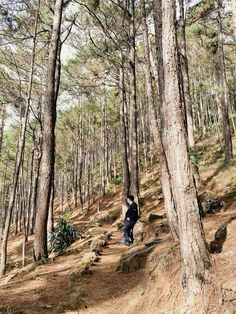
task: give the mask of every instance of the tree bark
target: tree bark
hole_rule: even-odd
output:
[[[231,0],[232,12],[233,31],[234,35],[235,44],[236,46],[236,0]]]
[[[0,104],[1,108],[0,109],[0,156],[1,158],[2,148],[3,141],[4,127],[5,119],[6,111],[5,113],[6,109],[4,104]]]
[[[180,59],[182,75],[181,76],[183,94],[183,98],[185,113],[187,129],[189,152],[190,154],[195,152],[194,126],[193,121],[193,116],[192,101],[190,91],[190,83],[188,67],[187,49],[186,44],[185,21],[184,4],[184,0],[179,0],[180,12],[179,26],[180,34],[180,42],[179,46],[180,50]],[[201,188],[200,187],[200,177],[198,168],[197,164],[192,164],[194,178],[197,189]]]
[[[148,58],[150,50],[147,35],[147,29],[145,7],[144,1],[142,1],[142,13],[143,17],[142,19],[145,48],[145,65],[146,63],[145,69],[147,89],[148,101],[149,105],[150,119],[151,129],[161,169],[161,183],[168,220],[170,228],[173,238],[177,241],[179,237],[178,224],[178,220],[175,202],[174,201],[172,189],[170,180],[171,180],[170,174],[163,145],[161,131],[161,125],[160,116],[163,109],[164,81],[163,57],[162,52],[162,10],[162,0],[154,0],[153,5],[155,26],[156,42],[157,47],[158,69],[158,79],[159,99],[160,103],[159,120],[159,124],[158,122],[154,99],[153,97],[152,90],[151,73],[150,75],[151,68],[149,58]]]
[[[182,259],[182,285],[184,289],[186,313],[192,313],[193,309],[197,308],[199,299],[202,297],[202,288],[208,274],[207,270],[210,266],[210,259],[206,243],[202,224],[199,213],[196,188],[194,183],[191,164],[188,153],[188,144],[187,133],[185,128],[181,101],[181,97],[178,71],[179,69],[178,65],[177,42],[175,24],[175,0],[166,0],[162,2],[163,28],[163,34],[162,39],[164,80],[163,107],[163,143],[165,151],[168,168],[170,172],[172,190],[178,216],[180,243],[180,248]]]
[[[218,52],[217,50],[219,60],[219,64],[218,77],[220,88],[220,92],[221,108],[223,120],[223,128],[224,148],[225,160],[228,161],[233,158],[233,153],[232,138],[230,125],[229,114],[229,93],[228,89],[226,73],[225,58],[223,43],[223,36],[221,16],[220,8],[221,10],[221,5],[219,0],[217,0],[216,3],[217,15],[218,37]]]
[[[122,55],[121,60],[122,63],[120,67],[119,80],[119,91],[120,113],[120,117],[121,135],[122,159],[123,181],[122,202],[122,214],[124,218],[124,216],[127,209],[127,202],[126,200],[130,190],[130,176],[129,167],[128,152],[127,133],[128,131],[126,127],[125,110],[125,89],[124,74],[124,70],[123,57]]]
[[[138,120],[137,100],[136,91],[136,62],[135,35],[136,37],[135,30],[135,0],[131,0],[130,3],[130,50],[129,61],[130,71],[129,75],[130,75],[129,79],[130,87],[130,152],[131,162],[130,166],[131,170],[130,175],[131,180],[130,183],[130,191],[131,193],[135,198],[138,203],[139,193],[139,160],[138,137],[138,124],[137,126]]]
[[[34,28],[33,43],[31,58],[30,72],[27,96],[25,107],[23,111],[24,112],[22,118],[18,145],[17,149],[15,165],[13,179],[13,185],[10,198],[8,210],[5,224],[2,243],[1,252],[1,257],[0,276],[4,275],[6,270],[7,252],[7,246],[13,209],[15,204],[15,199],[17,188],[22,161],[23,154],[25,145],[25,136],[31,99],[33,81],[34,71],[35,57],[36,43],[37,29],[39,16],[40,2],[39,0],[38,5]]]
[[[44,260],[48,257],[47,242],[47,224],[52,182],[54,170],[55,154],[55,134],[56,112],[56,99],[55,90],[56,80],[55,76],[60,36],[61,20],[62,16],[63,0],[57,0],[55,4],[54,10],[53,25],[50,43],[49,52],[47,74],[46,102],[44,107],[43,120],[42,149],[42,155],[40,171],[39,194],[37,205],[37,210],[34,245],[34,260],[37,261]]]

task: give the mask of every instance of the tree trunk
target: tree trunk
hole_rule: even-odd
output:
[[[49,52],[47,74],[46,103],[44,108],[43,119],[42,149],[42,155],[40,171],[39,194],[37,205],[37,210],[34,245],[34,260],[37,261],[43,260],[48,257],[47,244],[47,224],[52,182],[54,170],[55,154],[55,134],[56,112],[56,108],[55,89],[56,81],[55,77],[56,67],[60,37],[60,33],[62,13],[63,0],[56,0],[54,11],[53,25],[50,43]]]
[[[36,216],[37,206],[37,195],[39,179],[39,172],[41,160],[41,141],[39,137],[39,143],[36,143],[36,139],[34,137],[33,143],[34,141],[34,167],[33,184],[32,197],[30,219],[30,229],[29,234],[31,235],[34,233]]]
[[[131,180],[130,183],[130,191],[135,198],[138,203],[139,193],[139,160],[138,137],[138,125],[137,127],[138,119],[137,105],[136,88],[136,62],[135,39],[135,0],[131,0],[130,3],[130,50],[129,61],[130,71],[129,75],[130,75],[129,79],[130,87],[130,152],[131,162],[130,166],[131,170],[130,175]]]
[[[156,152],[160,163],[161,171],[161,183],[165,204],[169,224],[172,235],[175,240],[179,239],[178,238],[178,224],[177,215],[171,189],[169,172],[168,169],[164,150],[163,149],[163,144],[161,139],[160,126],[158,124],[156,116],[157,116],[155,102],[153,95],[152,86],[151,66],[150,59],[150,48],[148,38],[148,31],[146,19],[145,1],[143,0],[141,1],[142,23],[143,35],[144,39],[145,59],[145,66],[146,88],[147,95],[148,99],[149,117],[151,126],[151,130],[154,140],[154,144],[156,148]],[[160,100],[162,104],[163,89],[162,91],[163,80],[159,86]],[[162,58],[159,53],[158,63],[162,64]],[[155,6],[153,10],[161,9]],[[164,71],[159,64],[159,70]],[[156,31],[161,32],[160,26]],[[161,18],[161,15],[158,15],[158,18]]]
[[[193,118],[192,101],[190,91],[190,84],[188,66],[187,50],[186,45],[185,22],[184,4],[184,0],[179,0],[180,12],[180,21],[179,19],[180,27],[179,25],[180,32],[180,58],[182,75],[181,76],[183,94],[183,98],[186,120],[189,151],[190,154],[195,152],[194,126],[193,122]],[[197,164],[192,164],[194,178],[197,189],[201,188],[200,187],[200,177],[198,168]]]
[[[234,34],[235,46],[236,44],[236,0],[231,0],[232,12],[233,30]]]
[[[188,153],[188,144],[187,133],[185,128],[182,108],[178,70],[177,42],[175,24],[175,0],[166,0],[162,2],[163,26],[163,34],[162,39],[164,80],[163,107],[163,143],[166,155],[167,164],[171,177],[171,183],[174,200],[178,215],[180,243],[180,248],[182,259],[182,285],[184,289],[186,313],[192,313],[193,309],[197,309],[199,298],[202,298],[202,288],[207,276],[207,270],[210,266],[210,260],[199,212],[196,189],[194,183],[191,164]]]
[[[0,112],[0,158],[1,156],[2,148],[3,138],[4,130],[5,114],[5,109],[6,111],[5,105],[1,104],[0,107],[1,105]]]
[[[53,232],[54,232],[54,206],[55,190],[55,186],[54,179],[53,177],[52,182],[51,192],[50,199],[49,211],[48,218],[47,229],[47,233],[49,234]]]
[[[119,91],[120,113],[120,117],[121,135],[121,139],[122,159],[123,181],[122,202],[122,216],[124,217],[125,213],[127,209],[127,202],[126,200],[130,190],[130,176],[129,167],[128,152],[127,133],[128,131],[126,127],[125,110],[125,87],[124,76],[124,72],[123,55],[122,57],[119,76]]]
[[[218,52],[217,50],[219,61],[219,70],[218,77],[220,88],[220,92],[221,106],[223,121],[223,128],[224,148],[225,160],[228,161],[232,159],[233,157],[232,136],[231,133],[229,115],[229,94],[227,82],[226,71],[224,51],[223,42],[223,36],[221,16],[220,8],[221,10],[221,5],[219,0],[217,0],[216,3],[217,14],[218,36]]]
[[[2,244],[1,253],[1,257],[0,276],[4,275],[6,270],[7,252],[7,246],[13,209],[15,204],[15,199],[21,166],[25,143],[25,136],[31,99],[33,81],[35,57],[36,43],[37,30],[39,15],[40,1],[38,1],[38,6],[36,18],[34,27],[33,44],[32,50],[30,70],[28,90],[26,102],[22,117],[18,144],[16,156],[15,166],[13,178],[13,185],[10,198],[8,210],[4,230]]]

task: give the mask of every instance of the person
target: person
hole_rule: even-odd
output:
[[[132,244],[134,240],[133,235],[133,230],[134,226],[139,218],[138,206],[134,201],[134,197],[133,195],[129,195],[127,198],[127,203],[128,201],[129,206],[125,215],[124,224],[124,237],[123,244],[128,245]]]

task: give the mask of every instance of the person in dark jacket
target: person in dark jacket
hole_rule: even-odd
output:
[[[129,195],[127,198],[127,202],[129,203],[129,206],[125,215],[124,224],[124,243],[125,245],[129,245],[133,243],[134,240],[133,235],[133,230],[134,226],[139,218],[138,206],[137,205],[134,201],[134,197],[133,195]]]

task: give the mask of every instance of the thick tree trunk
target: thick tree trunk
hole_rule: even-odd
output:
[[[5,111],[6,109],[4,104],[0,104],[1,108],[0,109],[0,156],[1,158],[2,147],[3,139],[4,129],[5,117],[6,113]]]
[[[126,127],[125,110],[125,87],[124,76],[124,72],[123,57],[122,59],[122,63],[120,67],[119,80],[119,93],[120,111],[120,115],[121,135],[122,159],[123,181],[122,202],[122,215],[124,216],[127,209],[127,202],[126,200],[130,190],[130,176],[129,167],[128,152],[127,133],[128,131]]]
[[[189,150],[190,154],[195,152],[194,126],[193,122],[193,118],[192,101],[190,91],[190,83],[188,67],[188,63],[186,43],[185,24],[184,1],[185,0],[179,0],[180,12],[180,17],[179,21],[180,25],[179,24],[180,36],[179,40],[180,42],[179,46],[180,48],[180,59],[182,75],[181,76],[183,95],[183,103],[185,111],[186,123],[187,127],[187,131]],[[197,164],[192,164],[194,178],[197,189],[201,188],[200,187],[200,177],[198,168]]]
[[[217,0],[216,3],[217,14],[218,36],[218,52],[217,50],[219,61],[219,69],[218,78],[220,86],[220,92],[221,108],[223,120],[223,128],[224,148],[225,160],[228,161],[233,158],[233,153],[232,138],[230,125],[229,114],[229,92],[227,82],[226,71],[224,51],[223,42],[223,36],[221,16],[220,8],[221,10],[221,5],[219,0]]]
[[[106,112],[105,99],[103,99],[101,105],[101,155],[100,160],[101,158],[100,167],[100,188],[101,194],[100,192],[101,197],[104,197],[106,192],[106,150],[106,144],[105,131],[105,127],[106,121],[105,123]]]
[[[55,186],[54,179],[53,177],[52,182],[51,192],[50,199],[49,211],[48,218],[47,229],[47,233],[49,234],[53,232],[54,232],[54,206],[55,190]]]
[[[54,11],[53,25],[50,43],[49,51],[47,75],[46,103],[44,108],[43,119],[42,149],[42,155],[40,171],[39,194],[37,205],[37,210],[34,245],[34,257],[35,261],[45,260],[48,256],[47,245],[47,224],[52,182],[54,170],[55,154],[55,134],[56,112],[55,86],[56,82],[55,76],[60,36],[61,21],[62,15],[63,0],[57,0],[55,4]]]
[[[148,100],[149,106],[149,112],[152,133],[156,150],[160,164],[161,170],[161,185],[165,203],[165,207],[171,232],[174,239],[178,240],[179,235],[178,226],[178,221],[176,207],[174,200],[173,195],[170,179],[170,175],[162,140],[160,120],[158,126],[158,120],[155,115],[157,115],[152,91],[151,72],[150,74],[151,68],[149,58],[149,52],[150,50],[147,35],[148,33],[146,21],[145,4],[142,0],[142,18],[145,52],[146,57],[145,64],[146,64],[145,69],[147,89]],[[163,62],[162,49],[162,35],[162,4],[161,0],[154,0],[153,5],[155,26],[156,40],[157,49],[158,67],[158,83],[159,95],[160,107],[159,116],[163,109],[164,78]]]
[[[233,29],[235,40],[236,42],[236,0],[231,0],[232,11],[232,15],[233,19],[232,18],[233,24]]]
[[[31,99],[32,88],[33,82],[34,70],[35,56],[36,44],[37,28],[39,16],[40,1],[38,1],[38,6],[37,13],[35,21],[34,30],[33,43],[31,59],[30,71],[28,89],[26,103],[24,108],[22,117],[18,144],[16,156],[15,166],[13,178],[13,185],[10,198],[9,204],[4,230],[2,244],[1,253],[1,257],[0,276],[4,275],[6,270],[7,252],[7,246],[13,208],[14,208],[17,188],[22,161],[23,154],[25,145],[25,136]]]
[[[37,206],[37,195],[39,179],[39,172],[41,160],[41,143],[40,138],[38,143],[36,143],[36,139],[34,137],[34,166],[33,173],[34,171],[33,178],[33,182],[32,199],[31,204],[30,223],[29,234],[31,235],[34,233],[36,216]]]
[[[135,0],[131,0],[130,3],[130,52],[129,59],[130,71],[129,76],[130,82],[129,80],[130,86],[130,156],[131,160],[130,167],[130,179],[131,177],[130,186],[130,191],[134,196],[137,202],[139,197],[139,160],[138,137],[138,125],[137,127],[138,119],[137,103],[136,90],[136,62],[135,35],[136,37],[135,30]]]
[[[83,133],[84,127],[84,119],[83,115],[84,115],[82,107],[82,103],[81,101],[80,107],[79,126],[79,148],[78,155],[79,153],[78,160],[78,182],[79,196],[80,206],[83,211],[84,203],[83,193],[82,186],[83,167],[84,165],[84,137]]]
[[[25,238],[25,242],[28,242],[28,239],[30,227],[30,215],[32,204],[32,199],[33,181],[33,176],[34,158],[34,149],[31,154],[30,171],[30,173],[28,183],[28,193],[27,197],[26,216],[26,221]]]
[[[196,189],[194,183],[191,165],[188,153],[188,146],[187,133],[184,124],[183,111],[182,111],[179,79],[178,70],[177,42],[175,24],[175,0],[167,0],[162,2],[163,26],[163,35],[162,40],[163,56],[164,82],[163,105],[163,141],[168,168],[171,176],[171,183],[173,195],[178,215],[180,243],[180,248],[182,259],[182,285],[184,289],[186,313],[192,313],[193,309],[197,308],[198,302],[202,295],[202,288],[207,276],[207,270],[210,266],[210,260],[199,212]]]

